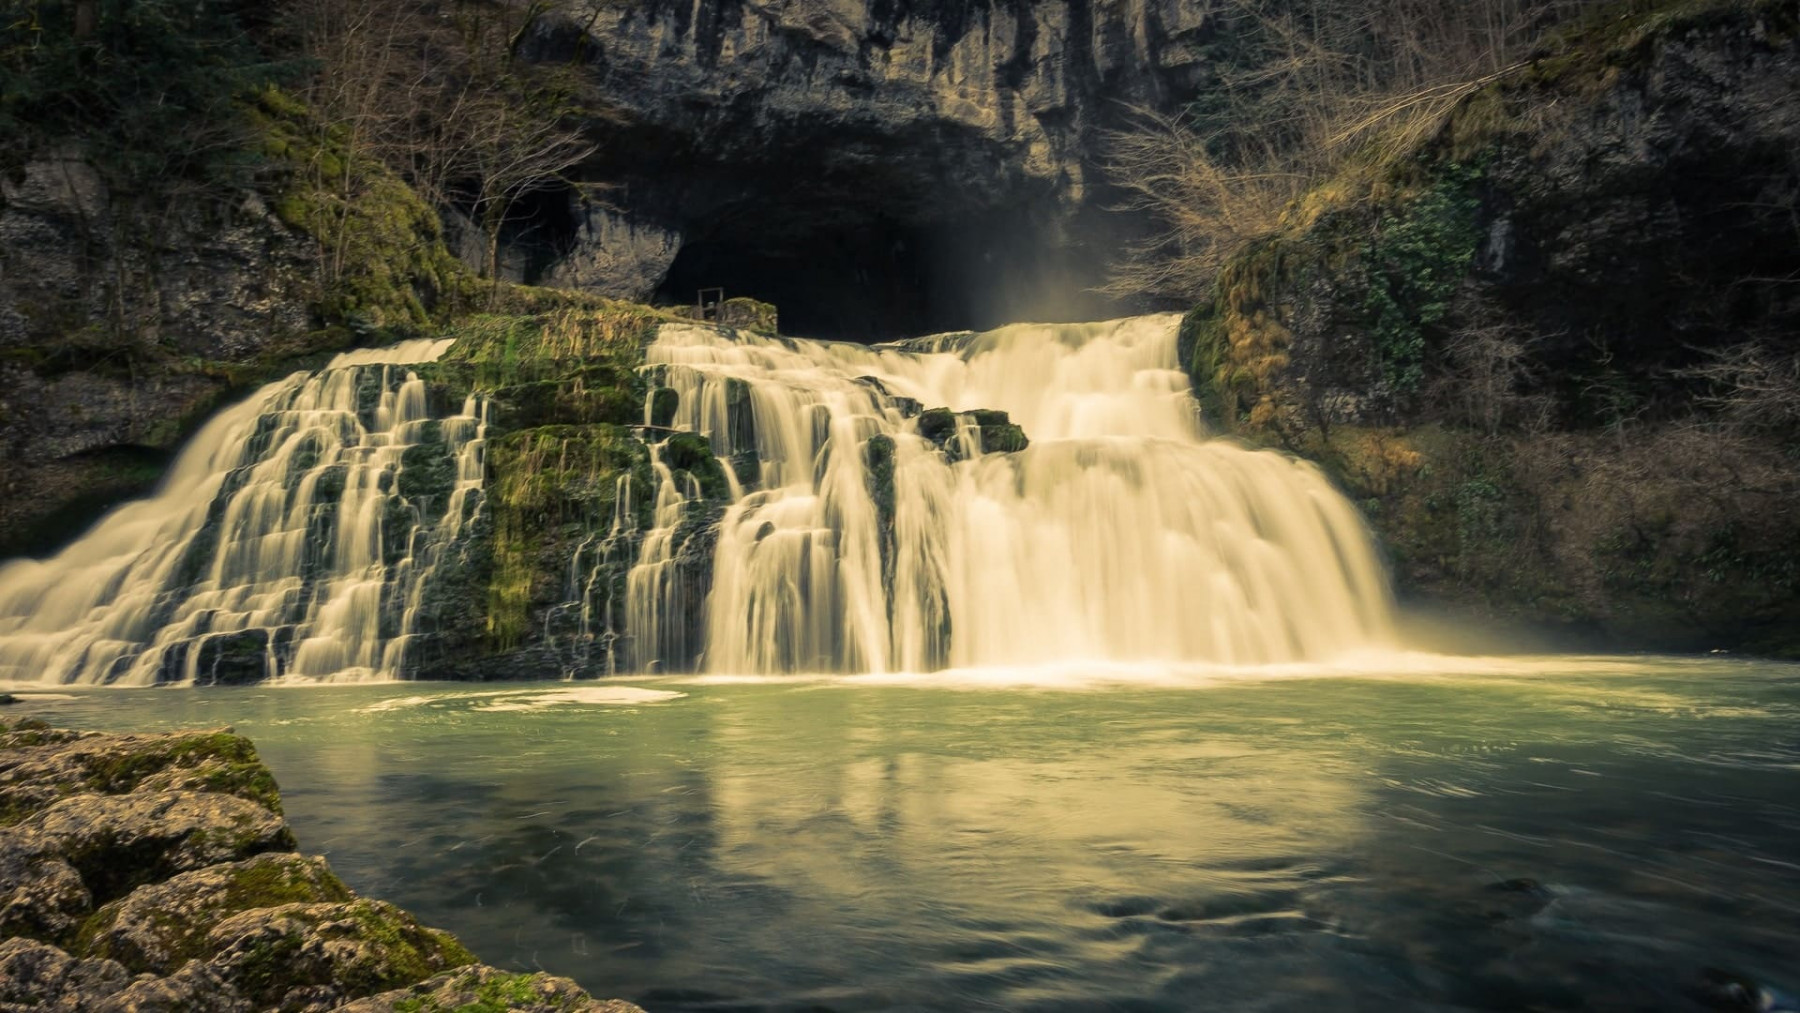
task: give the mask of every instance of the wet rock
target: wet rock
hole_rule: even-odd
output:
[[[404,986],[474,961],[474,957],[447,933],[421,926],[413,917],[389,903],[361,899],[345,903],[291,904],[239,913],[213,927],[205,945],[217,955],[206,963],[254,1003],[284,1010],[331,1008],[331,1004]]]
[[[79,1013],[94,1009],[97,1001],[123,990],[132,980],[128,970],[114,961],[102,959],[77,959],[57,947],[28,939],[15,937],[0,941],[0,1010],[67,1011]]]
[[[181,791],[143,791],[126,795],[81,795],[68,797],[35,815],[9,833],[18,835],[21,846],[40,854],[59,856],[76,870],[98,904],[123,896],[136,887],[206,866],[243,859],[266,852],[294,850],[294,837],[284,821],[264,806],[230,795]]]
[[[1021,427],[1016,424],[1006,423],[1001,425],[983,426],[979,429],[979,438],[982,453],[1015,453],[1025,450],[1029,445],[1029,441]]]
[[[638,1006],[619,1000],[597,1000],[589,996],[571,980],[542,973],[528,974],[509,973],[487,966],[475,966],[444,974],[406,989],[397,990],[351,1002],[339,1008],[340,1013],[397,1013],[402,1010],[428,1010],[501,1009],[523,1013],[643,1013]]]
[[[1800,1009],[1800,1004],[1794,998],[1775,991],[1751,976],[1718,968],[1706,968],[1701,975],[1701,983],[1691,992],[1705,1005],[1715,1010],[1766,1013],[1790,1013]]]
[[[918,416],[917,431],[920,437],[941,447],[954,438],[956,431],[956,415],[947,408],[932,408],[924,411]]]
[[[656,387],[649,396],[649,424],[666,428],[672,426],[679,407],[680,395],[675,389],[667,387]]]
[[[1011,423],[1007,411],[980,409],[953,413],[949,408],[932,408],[918,415],[918,435],[939,447],[951,461],[961,460],[967,455],[960,436],[966,425],[974,438],[976,454],[1010,453],[1024,450],[1030,443],[1021,426]]]
[[[17,697],[11,694],[5,693],[0,693],[0,706],[7,706],[15,704],[19,702]]]
[[[266,854],[241,862],[219,865],[184,873],[162,883],[140,887],[125,898],[105,906],[83,925],[81,953],[114,959],[135,970],[171,973],[191,958],[209,956],[207,936],[218,923],[243,911],[292,903],[345,902],[353,898],[349,889],[332,873],[324,859],[293,854]]]

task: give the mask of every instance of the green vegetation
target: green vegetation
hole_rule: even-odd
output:
[[[1800,359],[1784,346],[1780,324],[1732,326],[1733,347],[1648,352],[1639,333],[1546,333],[1475,270],[1476,252],[1488,238],[1507,256],[1507,215],[1530,200],[1556,214],[1556,183],[1532,172],[1544,154],[1592,144],[1594,105],[1634,100],[1661,47],[1706,28],[1714,45],[1749,32],[1760,46],[1791,46],[1800,12],[1793,0],[1669,0],[1616,4],[1567,22],[1525,60],[1462,92],[1427,131],[1380,134],[1266,223],[1265,231],[1220,262],[1181,328],[1181,347],[1207,420],[1247,441],[1312,457],[1361,505],[1388,552],[1400,591],[1486,617],[1547,623],[1613,642],[1689,648],[1729,645],[1795,655],[1800,537],[1779,520],[1782,502],[1800,491]]]
[[[79,135],[91,146],[91,155],[117,188],[149,198],[175,190],[241,183],[255,164],[237,97],[280,76],[284,69],[263,57],[246,32],[245,15],[256,8],[243,4],[176,0],[16,0],[0,22],[0,133],[11,140],[3,159],[17,159],[56,139]]]
[[[638,527],[647,527],[655,487],[645,446],[621,426],[603,424],[579,426],[546,426],[511,434],[489,445],[489,469],[493,479],[489,495],[492,518],[494,569],[486,606],[490,648],[502,651],[520,646],[530,625],[532,605],[560,599],[562,569],[555,560],[566,561],[569,550],[594,531],[608,531],[619,503],[622,479],[629,478]]]
[[[245,949],[232,951],[229,977],[243,994],[262,1005],[277,1005],[290,989],[316,984],[335,984],[349,997],[365,996],[415,983],[446,970],[475,962],[473,956],[450,935],[421,926],[406,912],[382,902],[360,899],[342,904],[306,904],[276,909],[281,917],[270,924],[284,931],[259,934]],[[326,948],[330,958],[321,962],[315,955],[318,941],[342,944]]]
[[[443,1002],[436,994],[398,1000],[394,1006],[395,1013],[501,1013],[520,1008],[549,1011],[575,1010],[588,1001],[576,993],[559,998],[545,985],[546,977],[543,973],[528,974],[487,973],[480,971],[465,971],[436,986],[434,992],[452,997]]]
[[[1382,375],[1393,390],[1405,396],[1417,392],[1423,380],[1428,333],[1439,326],[1450,313],[1452,300],[1471,264],[1480,232],[1476,220],[1479,204],[1471,188],[1480,171],[1451,163],[1437,171],[1437,179],[1382,217],[1375,235],[1364,245],[1360,257],[1366,277],[1362,307]]]
[[[312,237],[316,247],[317,318],[336,331],[320,345],[332,347],[414,334],[470,296],[466,270],[445,249],[438,213],[385,164],[355,152],[347,125],[322,122],[314,111],[281,90],[271,87],[259,91],[248,108],[265,156],[280,168],[271,207],[282,221]]]

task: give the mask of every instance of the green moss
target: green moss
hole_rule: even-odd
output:
[[[710,442],[706,437],[696,433],[681,432],[670,435],[662,446],[662,461],[673,470],[688,472],[698,481],[703,498],[710,500],[729,500],[729,484],[718,460],[713,454]]]
[[[346,905],[292,908],[282,912],[302,925],[284,933],[261,936],[233,962],[230,977],[241,993],[261,1004],[276,1004],[291,988],[335,983],[346,997],[362,997],[416,983],[448,969],[474,963],[474,957],[449,934],[421,926],[402,910],[381,902],[358,899]],[[319,962],[313,942],[353,941],[362,945],[337,948],[328,962]]]
[[[346,149],[344,138],[319,121],[302,103],[277,89],[259,91],[249,110],[267,157],[287,168],[271,208],[284,223],[313,237],[319,246],[320,286],[314,308],[320,319],[363,336],[413,334],[474,297],[475,281],[444,245],[439,217],[407,184],[377,160]]]
[[[150,911],[149,916],[169,955],[168,962],[150,967],[134,953],[121,952],[104,936],[115,924],[127,901],[122,899],[106,905],[89,917],[77,934],[72,951],[80,955],[119,960],[135,971],[171,972],[190,959],[211,956],[206,937],[212,928],[232,915],[245,911],[294,903],[338,903],[352,901],[353,893],[319,860],[307,860],[295,855],[267,855],[212,870],[229,873],[223,889],[179,905],[180,915],[168,908]]]
[[[1006,423],[994,425],[983,425],[980,430],[981,449],[985,453],[1016,453],[1025,450],[1029,445],[1029,440],[1023,429],[1018,424]]]
[[[1432,184],[1381,218],[1376,235],[1363,246],[1361,260],[1365,271],[1362,310],[1382,375],[1392,390],[1405,396],[1417,392],[1423,379],[1427,343],[1449,314],[1452,299],[1470,268],[1480,234],[1476,219],[1480,204],[1472,189],[1482,173],[1478,167],[1447,165]]]
[[[576,426],[545,426],[513,433],[491,443],[488,450],[494,565],[488,596],[488,639],[492,650],[511,650],[524,640],[534,604],[547,603],[560,595],[560,566],[566,564],[566,550],[590,533],[610,529],[618,501],[621,477],[629,474],[639,515],[631,519],[641,528],[647,526],[654,490],[647,448],[624,426],[599,424]]]
[[[130,792],[152,775],[169,770],[197,769],[203,789],[238,796],[258,803],[279,815],[282,811],[278,788],[271,771],[262,763],[249,739],[223,731],[152,740],[141,749],[111,757],[94,757],[87,765],[86,789],[111,794]]]
[[[671,387],[656,387],[649,396],[649,421],[652,426],[668,427],[672,425],[679,408],[679,393]]]
[[[541,984],[547,976],[540,974],[490,974],[485,976],[480,972],[466,971],[443,983],[437,990],[455,996],[454,1005],[445,1003],[434,996],[422,996],[400,1000],[394,1006],[396,1013],[504,1013],[516,1009],[573,1010],[581,1007],[586,1001],[578,996],[568,996],[550,1007]]]
[[[123,794],[150,782],[163,780],[200,790],[234,795],[260,804],[279,815],[282,811],[277,784],[270,770],[261,762],[248,739],[228,733],[197,733],[149,739],[128,752],[83,755],[78,777],[54,787],[59,796],[83,793]],[[78,733],[50,729],[37,722],[22,722],[0,738],[0,750],[76,741]],[[0,826],[16,824],[40,808],[0,793]]]

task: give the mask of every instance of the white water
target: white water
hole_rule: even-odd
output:
[[[754,451],[758,478],[735,494],[720,531],[707,610],[704,667],[713,672],[857,671],[874,673],[1070,662],[1206,662],[1229,665],[1325,661],[1390,640],[1387,589],[1359,516],[1309,464],[1205,437],[1176,353],[1178,317],[1165,315],[1086,325],[1017,325],[975,337],[879,348],[722,334],[692,325],[665,325],[647,358],[680,397],[674,427],[706,433],[721,461]],[[963,461],[953,463],[922,437],[899,397],[933,408],[1006,410],[1032,441],[1023,453],[981,455],[967,423],[958,434]],[[886,548],[866,448],[878,434],[894,440],[893,534]],[[629,609],[639,644],[670,621],[634,570]],[[648,539],[638,570],[664,565]],[[746,391],[754,427],[742,414]]]
[[[471,397],[457,416],[439,420],[439,432],[457,473],[440,521],[424,525],[395,492],[404,454],[429,436],[424,384],[402,364],[435,360],[452,342],[414,341],[387,348],[344,353],[318,373],[295,373],[214,417],[183,450],[157,494],[114,510],[90,532],[53,558],[0,566],[0,681],[143,684],[210,677],[202,667],[206,641],[231,636],[261,643],[268,675],[349,682],[393,677],[401,671],[426,582],[481,503],[486,405]],[[402,530],[387,530],[397,506],[407,523]]]

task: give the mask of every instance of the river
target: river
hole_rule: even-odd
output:
[[[1398,654],[1337,667],[1220,668],[1139,666],[961,670],[914,677],[674,677],[521,685],[392,684],[135,690],[25,688],[26,708],[59,724],[117,730],[229,725],[252,737],[275,771],[303,850],[324,853],[354,888],[408,907],[498,966],[547,969],[653,1010],[846,1010],[1793,1009],[1800,969],[1800,667],[1731,659],[1560,657],[1473,660]]]

